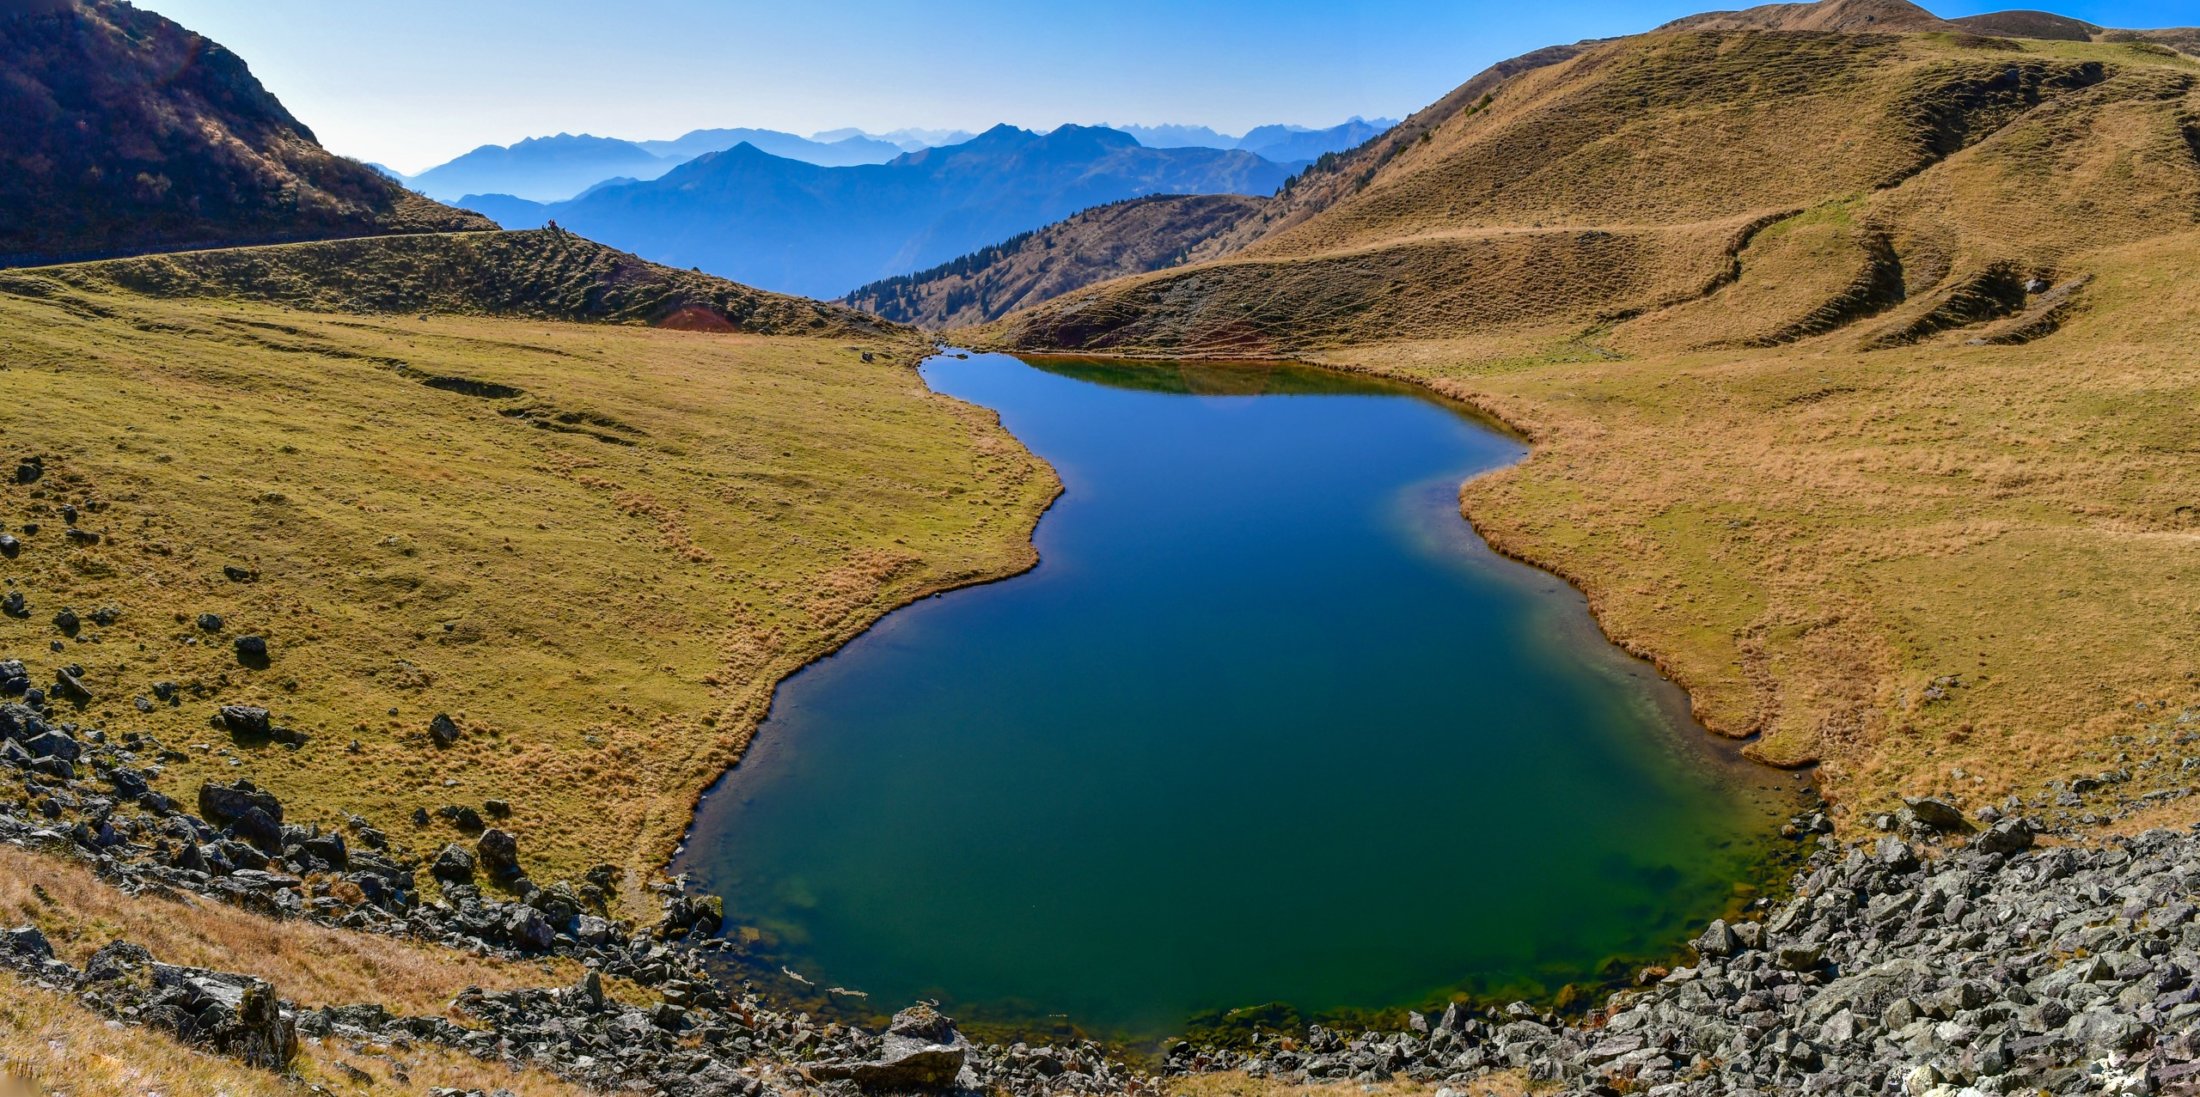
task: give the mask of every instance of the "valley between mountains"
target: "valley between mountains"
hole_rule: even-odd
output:
[[[2200,1087],[2200,433],[2200,29],[2124,30],[2034,11],[1944,19],[1902,0],[1783,3],[1544,49],[1494,66],[1403,121],[1223,134],[1192,125],[884,134],[713,129],[661,141],[556,138],[491,147],[411,179],[333,154],[222,45],[121,0],[25,0],[0,13],[0,497],[0,1094],[1140,1093],[2168,1093]],[[1472,534],[1578,589],[1603,636],[1682,688],[1695,721],[1759,765],[1732,781],[1793,798],[1759,835],[1714,922],[1529,995],[1476,998],[1462,972],[1434,971],[1410,1001],[1220,1003],[1156,1038],[1095,1031],[1046,1004],[958,1026],[951,992],[896,1002],[771,961],[804,924],[743,922],[740,901],[669,874],[705,793],[744,757],[783,682],[913,603],[1047,569],[1033,535],[1084,469],[1055,469],[991,407],[944,396],[917,368],[945,346],[1009,354],[1105,385],[1211,402],[1421,394],[1514,431],[1529,455],[1457,487]],[[1363,907],[1379,935],[1388,888],[1244,829],[1245,861]],[[1503,833],[1370,835],[1467,851]],[[1609,860],[1641,892],[1679,873]],[[1230,689],[1220,660],[1167,670]],[[1547,811],[1608,816],[1553,792]]]

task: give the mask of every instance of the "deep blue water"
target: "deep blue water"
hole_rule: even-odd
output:
[[[1009,430],[1059,471],[1067,490],[1035,534],[1042,561],[1030,574],[913,605],[784,684],[750,754],[705,801],[678,867],[720,896],[764,972],[786,967],[822,987],[860,988],[881,1011],[930,997],[969,1018],[1027,1024],[1057,1018],[1115,1035],[1165,1034],[1207,1011],[1279,1001],[1310,1013],[1423,1004],[1460,992],[1533,995],[1597,977],[1616,960],[1658,956],[1731,902],[1787,801],[1764,791],[1778,780],[1732,759],[1686,718],[1678,692],[1598,636],[1578,595],[1551,576],[1492,555],[1458,513],[1457,484],[1522,457],[1522,444],[1450,406],[1396,386],[1293,367],[1072,363],[978,356],[931,360],[924,375],[937,391],[998,410]]]

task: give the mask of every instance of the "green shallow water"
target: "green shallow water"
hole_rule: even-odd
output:
[[[1213,1011],[1280,1001],[1308,1015],[1428,1004],[1453,995],[1537,996],[1664,953],[1732,902],[1791,804],[1793,781],[1740,762],[1689,721],[1677,691],[1599,636],[1579,595],[1550,575],[1493,555],[1458,514],[1457,484],[1523,457],[1523,445],[1454,408],[1388,383],[1297,367],[1097,363],[977,356],[926,363],[933,389],[998,411],[1008,429],[1060,472],[1067,491],[1035,533],[1042,563],[1029,574],[910,606],[785,683],[749,754],[704,800],[677,868],[727,901],[729,926],[750,940],[754,971],[863,991],[881,1012],[926,997],[973,1021],[1144,1038],[1174,1031]]]

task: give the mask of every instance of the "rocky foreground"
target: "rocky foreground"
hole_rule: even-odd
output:
[[[1171,1048],[1164,1073],[1235,1071],[1280,1082],[1418,1080],[1466,1091],[1499,1074],[1578,1093],[2200,1093],[2200,834],[2162,831],[2092,844],[2042,845],[2032,821],[1985,812],[1984,831],[1948,805],[1926,800],[1878,821],[1883,837],[1847,846],[1821,836],[1824,819],[1798,820],[1798,838],[1820,846],[1794,881],[1794,897],[1752,921],[1713,924],[1694,941],[1694,966],[1657,970],[1586,1017],[1558,1018],[1518,1003],[1493,1011],[1457,1005],[1397,1033],[1276,1032],[1238,1048]],[[613,916],[607,879],[540,886],[527,878],[516,842],[468,807],[452,811],[452,825],[479,838],[418,857],[361,818],[331,830],[286,823],[280,801],[245,782],[194,789],[193,811],[158,789],[163,747],[149,738],[78,727],[57,716],[46,698],[67,696],[66,672],[45,688],[9,659],[0,663],[0,779],[0,841],[83,860],[122,891],[183,890],[261,912],[514,957],[569,956],[589,971],[575,987],[462,994],[453,1007],[470,1021],[396,1016],[375,1003],[305,1010],[253,977],[168,966],[131,942],[113,942],[80,968],[59,959],[36,927],[0,930],[0,965],[120,1022],[159,1026],[187,1041],[275,1071],[287,1067],[302,1036],[363,1044],[420,1040],[553,1073],[604,1091],[754,1097],[767,1091],[1110,1093],[1148,1091],[1158,1081],[1089,1043],[1064,1048],[972,1044],[932,1008],[917,1005],[879,1033],[781,1011],[712,975],[719,910],[666,883],[658,923],[645,929]],[[648,1009],[606,995],[605,976],[627,978],[654,996]],[[234,730],[261,715],[217,709],[209,724]],[[418,887],[423,870],[441,885],[431,902]]]
[[[1410,1032],[1352,1037],[1315,1028],[1305,1038],[1274,1036],[1247,1051],[1174,1050],[1170,1065],[1183,1070],[1233,1069],[1283,1081],[1414,1079],[1461,1081],[1506,1068],[1574,1092],[1674,1094],[2141,1094],[2200,1091],[2200,907],[2200,839],[2190,832],[2159,831],[2089,847],[2040,847],[2025,821],[2002,821],[1955,848],[1943,836],[1972,826],[1945,804],[1922,801],[1880,823],[1893,832],[1869,844],[1840,846],[1829,839],[1796,879],[1795,897],[1756,922],[1714,922],[1693,942],[1694,966],[1644,972],[1644,988],[1621,994],[1585,1020],[1563,1021],[1518,1004],[1492,1014],[1453,1007],[1433,1022],[1416,1013]]]

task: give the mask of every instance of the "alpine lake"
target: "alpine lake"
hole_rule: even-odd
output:
[[[1463,408],[1399,383],[1295,365],[1127,362],[939,355],[922,368],[935,391],[997,411],[1008,430],[1058,471],[1066,491],[1036,528],[1039,566],[1010,580],[943,594],[905,608],[784,683],[747,756],[706,796],[674,869],[724,901],[744,976],[824,1015],[875,1017],[922,998],[995,1034],[1081,1033],[1128,1043],[1317,1019],[1390,1017],[1457,998],[1549,1001],[1622,981],[1756,895],[1803,778],[1753,765],[1691,720],[1681,691],[1600,635],[1580,594],[1556,577],[1491,552],[1459,512],[1458,484],[1523,458],[1524,444]]]

